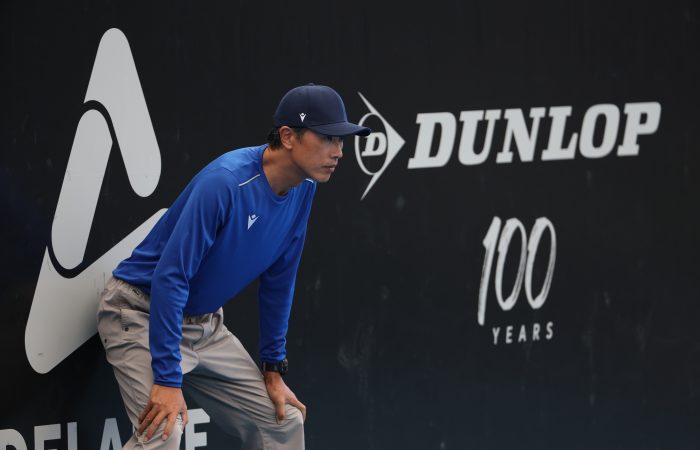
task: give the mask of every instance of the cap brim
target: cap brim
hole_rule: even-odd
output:
[[[338,123],[309,126],[308,128],[318,133],[329,136],[347,136],[351,135],[368,136],[371,132],[370,128],[347,122],[340,122]]]

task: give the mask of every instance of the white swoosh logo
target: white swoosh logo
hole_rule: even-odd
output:
[[[142,240],[166,210],[162,208],[74,278],[66,278],[59,274],[50,259],[48,246],[45,252],[25,332],[25,348],[30,365],[39,373],[47,373],[96,333],[96,310],[105,281],[119,262],[129,256],[134,247]],[[132,188],[141,197],[150,196],[159,182],[161,167],[160,153],[128,41],[119,29],[110,29],[103,36],[100,42],[84,102],[96,101],[105,107],[112,122]],[[84,113],[78,124],[52,226],[51,245],[56,259],[64,269],[76,268],[83,260],[112,144],[107,118],[98,110],[90,109]]]

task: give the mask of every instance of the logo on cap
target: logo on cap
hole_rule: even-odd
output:
[[[302,122],[303,122],[306,116],[306,114],[304,113],[300,113],[299,115]]]

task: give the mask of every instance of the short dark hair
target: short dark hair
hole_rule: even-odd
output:
[[[280,127],[273,127],[268,134],[267,139],[268,146],[272,149],[276,149],[282,146],[279,131]],[[299,140],[308,129],[306,128],[294,127],[290,127],[296,135]]]

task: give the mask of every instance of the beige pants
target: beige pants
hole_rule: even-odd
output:
[[[225,432],[241,438],[244,449],[297,450],[304,448],[303,418],[299,410],[287,404],[286,417],[282,423],[277,425],[274,407],[268,396],[261,372],[238,339],[223,324],[223,313],[220,308],[216,313],[184,318],[182,326],[181,367],[184,375],[183,390],[196,401]],[[109,362],[113,368],[128,415],[134,427],[138,429],[138,416],[147,404],[153,381],[148,333],[149,321],[149,297],[140,290],[123,281],[112,278],[107,283],[98,310],[98,330]],[[182,422],[180,417],[169,439],[163,443],[161,438],[165,422],[149,442],[144,443],[142,438],[135,433],[125,445],[123,449],[179,449],[182,432]]]

